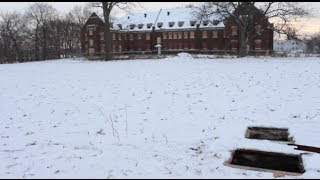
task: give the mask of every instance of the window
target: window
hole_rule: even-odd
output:
[[[207,31],[202,31],[202,38],[207,38]]]
[[[100,40],[104,40],[104,32],[100,32]]]
[[[179,21],[178,24],[179,27],[182,27],[184,23],[184,21]]]
[[[178,39],[182,39],[182,32],[178,32]]]
[[[132,30],[134,29],[136,25],[135,24],[131,24],[130,27],[131,31]]]
[[[206,21],[203,21],[203,25],[206,26],[208,25],[208,20],[204,20]]]
[[[115,34],[111,34],[113,35],[113,40],[116,40],[116,35]]]
[[[186,32],[188,31],[184,32],[184,39],[188,39],[188,32]]]
[[[213,36],[211,37],[215,38],[218,38],[218,32],[217,31],[213,31]]]
[[[89,46],[92,47],[93,47],[93,39],[90,39],[89,42]]]
[[[138,34],[138,39],[142,39],[142,34]]]
[[[190,21],[190,26],[193,26],[191,27],[195,26],[196,22],[197,21]]]
[[[93,28],[89,28],[89,35],[93,35]]]
[[[131,34],[129,36],[131,41],[132,39],[133,41],[133,34]]]
[[[238,35],[237,30],[239,29],[235,26],[233,26],[231,27],[232,31],[232,36],[234,36]]]
[[[223,32],[223,37],[225,38],[229,37],[227,35],[227,31],[225,29]]]
[[[89,48],[89,54],[91,55],[95,53],[94,48]]]
[[[122,51],[122,45],[119,45],[119,51]]]
[[[157,25],[158,28],[161,28],[163,24],[162,22],[158,22]]]
[[[104,43],[101,43],[100,48],[101,46],[101,53],[104,53],[105,48]]]
[[[190,38],[195,38],[194,35],[194,31],[190,31]]]
[[[172,32],[169,32],[168,39],[172,39]]]
[[[236,40],[232,40],[231,43],[231,48],[233,49],[237,49],[238,45],[238,41]]]
[[[113,51],[116,51],[116,45],[113,45]]]
[[[118,39],[121,40],[121,35],[120,33]]]
[[[261,39],[257,39],[256,41],[255,39],[255,49],[261,49],[262,40]]]
[[[142,29],[144,24],[138,24],[138,28],[141,29]]]
[[[85,33],[85,41],[88,41],[87,33]]]
[[[218,25],[220,21],[218,20],[213,20],[212,23],[214,25]]]
[[[174,32],[173,35],[173,39],[177,39],[177,32]]]
[[[87,54],[88,52],[88,45],[86,43],[85,48]]]
[[[163,32],[163,39],[167,39],[167,33],[165,32]]]
[[[150,40],[150,33],[146,33],[146,40]]]
[[[261,25],[256,25],[255,28],[256,33],[259,34],[261,33]]]

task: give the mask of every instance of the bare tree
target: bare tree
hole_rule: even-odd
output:
[[[309,37],[305,37],[303,40],[303,41],[306,45],[307,47],[307,51],[313,53],[315,52],[319,53],[320,51],[320,33],[315,33],[317,34],[310,35]]]
[[[40,52],[40,47],[39,47],[41,44],[42,52],[42,59],[47,59],[48,57],[47,41],[48,39],[48,25],[49,21],[54,19],[54,18],[58,16],[57,10],[51,5],[47,3],[39,2],[32,4],[28,9],[26,13],[26,17],[28,17],[35,29],[35,49],[36,53]],[[37,54],[36,59],[39,60],[39,55]]]
[[[73,55],[77,55],[81,54],[81,39],[80,32],[81,34],[81,29],[87,20],[90,16],[92,12],[93,7],[89,4],[87,4],[83,6],[76,6],[66,14],[65,18],[64,37],[63,43],[65,48],[65,56],[73,54]]]
[[[23,62],[24,60],[23,54],[23,50],[21,46],[22,41],[24,32],[24,30],[26,26],[25,20],[23,19],[22,15],[15,11],[14,12],[2,13],[0,15],[1,20],[2,20],[1,26],[3,41],[8,43],[7,47],[11,48],[12,45],[12,49],[7,49],[7,51],[10,50],[11,52],[9,57],[7,58],[11,58],[11,61],[16,61]]]
[[[113,9],[118,8],[127,12],[130,12],[132,7],[136,7],[136,3],[130,2],[92,2],[91,5],[93,7],[97,7],[102,8],[103,12],[104,21],[105,27],[105,56],[105,60],[110,60],[112,56],[111,54],[112,50],[111,28],[111,23],[112,25],[111,18],[111,13]]]
[[[67,13],[66,18],[69,20],[77,23],[82,27],[90,16],[92,12],[93,8],[90,4],[85,4],[87,5],[81,6],[77,5],[71,10]]]
[[[268,21],[268,25],[263,27],[262,32],[267,29],[272,29],[276,32],[286,34],[291,38],[296,37],[296,34],[292,33],[294,28],[290,27],[290,22],[299,18],[305,17],[309,15],[309,13],[307,9],[303,7],[301,3],[293,2],[208,2],[197,5],[194,9],[194,13],[197,18],[201,20],[204,19],[210,20],[212,16],[218,16],[220,21],[230,21],[234,22],[238,25],[239,31],[239,56],[242,57],[246,56],[248,52],[247,45],[249,45],[250,39],[254,38],[254,35],[250,36],[254,31],[256,26],[264,21]],[[274,25],[270,24],[270,20],[277,20],[277,23]],[[253,16],[252,17],[253,13],[257,13],[259,18]]]
[[[34,3],[26,9],[22,14],[16,12],[4,13],[0,13],[0,63],[7,63],[38,60],[51,58],[54,59],[59,59],[62,53],[69,56],[80,55],[81,49],[80,33],[83,25],[91,14],[91,6],[88,4],[84,6],[77,6],[66,14],[60,14],[57,10],[47,3]]]

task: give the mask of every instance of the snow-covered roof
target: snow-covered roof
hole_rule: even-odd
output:
[[[193,16],[191,8],[172,8],[168,9],[161,9],[158,11],[147,12],[139,13],[129,14],[120,18],[113,23],[113,27],[118,30],[120,29],[118,25],[121,24],[121,29],[125,31],[151,31],[154,25],[156,31],[161,29],[163,30],[174,29],[195,29],[197,26],[197,24],[200,24],[199,28],[223,28],[224,26],[223,22],[216,24],[211,24],[212,20],[218,20],[218,17],[212,17],[216,19],[210,19],[210,21],[202,21],[198,20]]]

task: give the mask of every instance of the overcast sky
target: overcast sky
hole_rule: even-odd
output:
[[[313,8],[314,16],[316,17],[310,18],[308,19],[310,20],[305,20],[298,24],[297,23],[297,27],[301,33],[318,32],[320,32],[320,2],[306,2],[305,4],[309,6],[311,8]],[[169,8],[174,7],[181,6],[191,3],[189,2],[142,2],[140,3],[141,7],[140,7],[133,9],[134,12],[159,10],[161,8]],[[0,2],[0,11],[11,11],[16,10],[21,12],[25,12],[24,11],[26,7],[35,2]],[[67,12],[71,9],[76,5],[84,5],[87,3],[85,2],[49,2],[47,3],[51,4],[61,12]],[[117,15],[123,15],[123,12],[118,11]]]

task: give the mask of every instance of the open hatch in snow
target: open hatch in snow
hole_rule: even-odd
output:
[[[246,132],[245,137],[251,139],[262,139],[278,141],[293,141],[293,138],[288,136],[290,135],[289,134],[288,129],[284,128],[263,127],[262,127],[248,127],[247,131]]]
[[[231,159],[224,164],[232,167],[245,169],[252,170],[261,170],[266,171],[273,172],[275,176],[292,175],[300,175],[305,172],[302,160],[301,155],[289,154],[262,151],[246,149],[238,149],[232,152]]]

